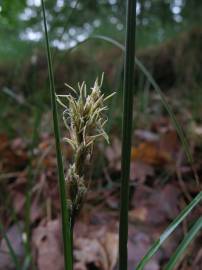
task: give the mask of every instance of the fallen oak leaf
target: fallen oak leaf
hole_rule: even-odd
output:
[[[146,163],[146,164],[155,165],[161,165],[166,164],[172,162],[172,159],[169,153],[165,151],[159,149],[157,145],[153,143],[149,142],[143,142],[145,143],[141,143],[138,147],[133,147],[132,150],[131,157],[133,161],[138,160],[139,160]]]

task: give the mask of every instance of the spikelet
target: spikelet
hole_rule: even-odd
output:
[[[107,134],[104,129],[107,119],[104,112],[108,109],[105,105],[106,101],[113,96],[115,92],[105,97],[101,90],[103,79],[103,74],[100,83],[99,83],[97,78],[89,94],[87,94],[87,87],[85,81],[80,85],[78,82],[78,91],[66,84],[66,85],[72,92],[72,94],[62,95],[57,95],[57,102],[64,108],[63,117],[64,122],[69,134],[68,138],[63,139],[72,146],[74,154],[74,160],[67,173],[66,180],[66,189],[68,200],[68,205],[72,219],[74,219],[81,207],[87,190],[88,182],[85,178],[84,172],[85,170],[86,162],[91,159],[94,144],[97,139],[103,137],[109,144],[109,139]]]

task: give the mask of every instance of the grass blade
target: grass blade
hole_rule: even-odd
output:
[[[0,231],[7,245],[9,253],[14,264],[16,268],[16,270],[20,270],[21,268],[19,262],[19,261],[15,252],[9,239],[4,231],[3,226],[0,221]]]
[[[194,176],[198,183],[198,177],[192,166],[193,164],[193,158],[191,153],[189,149],[189,144],[186,138],[184,131],[182,127],[177,120],[173,112],[172,113],[172,109],[166,100],[164,95],[162,91],[151,74],[147,69],[137,57],[135,57],[135,63],[140,70],[141,70],[153,87],[155,91],[160,95],[161,101],[168,113],[171,119],[179,137],[187,157],[188,161],[190,164],[194,173]],[[73,49],[78,46],[88,41],[93,38],[100,39],[110,43],[114,45],[123,51],[125,51],[125,49],[123,45],[119,42],[109,37],[102,35],[95,35],[91,37],[90,37],[84,41],[76,45]]]
[[[133,105],[133,96],[134,74],[135,45],[136,23],[136,0],[128,0],[127,3],[126,26],[126,35],[124,71],[124,83],[123,112],[122,135],[122,165],[121,188],[121,200],[119,234],[119,269],[122,270],[127,269],[127,255],[128,227],[128,213],[129,191],[129,175],[130,167],[131,149],[132,127]]]
[[[56,148],[57,159],[58,171],[59,182],[60,198],[62,221],[63,242],[64,246],[64,256],[65,270],[72,270],[73,268],[72,242],[72,231],[70,221],[69,213],[66,202],[67,199],[66,194],[65,185],[65,181],[63,165],[61,150],[60,145],[60,134],[58,121],[57,108],[55,92],[55,88],[53,71],[52,64],[50,48],[49,43],[47,27],[44,1],[41,0],[42,6],[43,16],[44,28],[45,32],[46,44],[48,64],[49,75],[50,87],[51,100],[52,104],[53,122],[54,131]]]
[[[175,265],[180,262],[181,257],[185,251],[188,246],[192,241],[197,234],[202,228],[202,217],[200,217],[195,223],[190,230],[186,235],[183,240],[178,247],[175,252],[171,257],[169,261],[164,270],[170,270],[174,269]]]
[[[137,57],[135,57],[135,63],[140,70],[141,70],[153,87],[155,91],[160,95],[161,101],[168,113],[171,119],[179,137],[185,152],[188,160],[192,167],[193,162],[193,158],[191,153],[189,149],[189,144],[184,133],[183,129],[177,120],[171,108],[166,100],[164,95],[162,91],[151,74],[147,69]],[[123,45],[117,41],[109,37],[101,35],[96,35],[91,37],[103,40],[108,42],[114,45],[123,51],[125,51],[125,49]],[[194,171],[194,175],[197,180],[197,177],[195,173]]]
[[[191,202],[191,203],[187,205],[175,219],[161,235],[160,237],[152,246],[148,251],[147,253],[140,262],[137,267],[136,270],[143,270],[145,266],[147,263],[157,251],[161,246],[163,243],[172,233],[178,226],[187,216],[192,210],[202,199],[202,190]]]

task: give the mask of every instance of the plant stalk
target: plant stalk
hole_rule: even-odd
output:
[[[72,237],[72,233],[70,216],[69,211],[67,205],[67,199],[66,194],[65,181],[63,165],[61,150],[60,145],[60,134],[58,120],[56,100],[55,91],[55,87],[51,55],[47,28],[45,8],[44,0],[41,0],[42,6],[43,18],[45,34],[47,54],[48,66],[50,86],[51,101],[52,105],[53,123],[55,139],[56,149],[57,160],[58,172],[59,183],[60,197],[61,210],[62,218],[62,231],[63,235],[64,255],[64,265],[65,263],[64,270],[73,270],[73,256]]]
[[[127,265],[128,254],[127,250],[128,234],[128,215],[129,193],[129,175],[130,171],[131,149],[132,128],[133,112],[133,96],[134,76],[135,46],[136,24],[136,0],[127,0],[126,25],[125,55],[124,64],[124,83],[123,88],[124,92],[123,103],[123,112],[122,135],[122,161],[121,190],[121,203],[120,216],[119,239],[119,270],[123,270],[128,268]]]

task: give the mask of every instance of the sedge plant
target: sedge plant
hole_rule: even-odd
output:
[[[84,172],[91,160],[94,144],[97,138],[104,137],[108,142],[108,137],[104,129],[107,118],[103,115],[106,108],[105,103],[114,93],[106,97],[102,94],[101,89],[103,76],[100,82],[96,80],[88,95],[86,83],[78,84],[78,91],[68,86],[73,92],[73,94],[61,95],[55,95],[55,88],[51,55],[46,22],[46,18],[44,1],[41,0],[45,33],[48,64],[53,117],[53,122],[56,146],[61,207],[62,219],[62,230],[63,234],[65,270],[73,270],[73,255],[72,238],[75,219],[80,210],[86,194],[89,184],[89,179]],[[94,36],[94,38],[99,38],[107,41],[117,46],[125,52],[124,91],[123,139],[122,150],[122,175],[121,198],[120,224],[119,237],[119,269],[123,270],[127,269],[127,241],[128,227],[129,175],[132,122],[133,93],[134,77],[134,63],[141,69],[161,98],[163,104],[171,117],[187,155],[188,160],[192,165],[193,159],[189,150],[188,143],[181,127],[176,119],[161,90],[150,73],[135,56],[135,15],[136,0],[127,0],[127,31],[125,47],[116,41],[108,37],[100,36]],[[174,220],[151,247],[139,263],[135,270],[143,270],[148,262],[166,240],[182,222],[187,216],[202,200],[202,192],[200,192],[178,216]],[[73,163],[70,165],[65,178],[60,145],[60,135],[57,112],[57,100],[64,108],[63,118],[68,132],[68,137],[64,140],[69,143],[73,149],[74,155]],[[180,262],[183,253],[202,227],[202,221],[201,216],[194,224],[188,232],[166,265],[165,270],[171,270]],[[3,229],[2,223],[0,225],[0,230],[7,244],[8,249],[16,269],[20,269],[20,264],[10,241]],[[27,211],[29,214],[30,200],[28,196],[27,201]],[[29,235],[29,218],[27,214],[27,232]],[[30,266],[28,261],[28,267],[25,266],[21,269],[26,269]]]
[[[73,270],[72,241],[72,236],[74,221],[82,205],[89,184],[89,180],[85,176],[84,170],[86,165],[91,159],[93,147],[96,138],[103,137],[108,140],[107,135],[103,128],[106,121],[103,117],[103,113],[106,109],[104,102],[111,96],[105,97],[101,93],[100,89],[102,84],[96,80],[91,92],[88,96],[85,83],[78,85],[78,92],[73,88],[68,86],[74,92],[73,95],[58,95],[57,100],[64,108],[63,118],[68,131],[68,138],[65,139],[71,146],[74,152],[74,160],[67,173],[66,177],[64,176],[63,165],[60,147],[60,136],[58,124],[56,100],[50,50],[46,25],[45,8],[42,0],[48,60],[49,68],[50,88],[52,101],[53,119],[56,143],[61,204],[63,234],[65,265],[65,270]],[[132,126],[133,93],[132,86],[134,83],[134,61],[138,65],[143,72],[160,95],[163,103],[171,117],[187,154],[188,160],[192,163],[187,144],[183,133],[179,127],[177,121],[162,95],[161,91],[151,75],[137,59],[135,61],[135,19],[136,15],[134,11],[136,6],[136,1],[128,0],[127,5],[127,30],[125,52],[124,91],[123,135],[122,154],[122,175],[121,198],[120,224],[119,235],[119,269],[123,270],[127,269],[128,208],[129,194],[129,176]],[[200,192],[180,214],[176,218],[162,234],[158,240],[153,245],[139,263],[136,270],[143,270],[147,263],[158,250],[164,242],[182,222],[187,216],[202,200],[202,192]],[[190,242],[201,228],[201,219],[199,219],[191,229],[169,261],[166,269],[172,269]]]
[[[101,88],[103,81],[103,74],[100,83],[97,78],[90,92],[88,95],[86,83],[78,84],[78,91],[68,85],[67,86],[72,90],[73,94],[61,95],[56,96],[51,54],[48,35],[46,19],[45,6],[44,1],[42,0],[42,6],[46,43],[47,54],[49,74],[51,100],[52,102],[53,123],[55,139],[57,159],[60,196],[61,209],[64,253],[64,258],[65,270],[73,270],[73,229],[76,217],[80,210],[86,194],[89,184],[89,180],[85,174],[85,169],[88,163],[90,163],[93,151],[93,147],[96,139],[104,137],[107,142],[109,141],[107,134],[104,129],[107,119],[104,113],[107,109],[105,102],[116,93],[113,93],[105,97],[101,90]],[[64,140],[71,145],[74,155],[73,163],[69,167],[65,178],[60,143],[60,135],[56,100],[64,108],[63,119],[68,132],[68,137]]]

